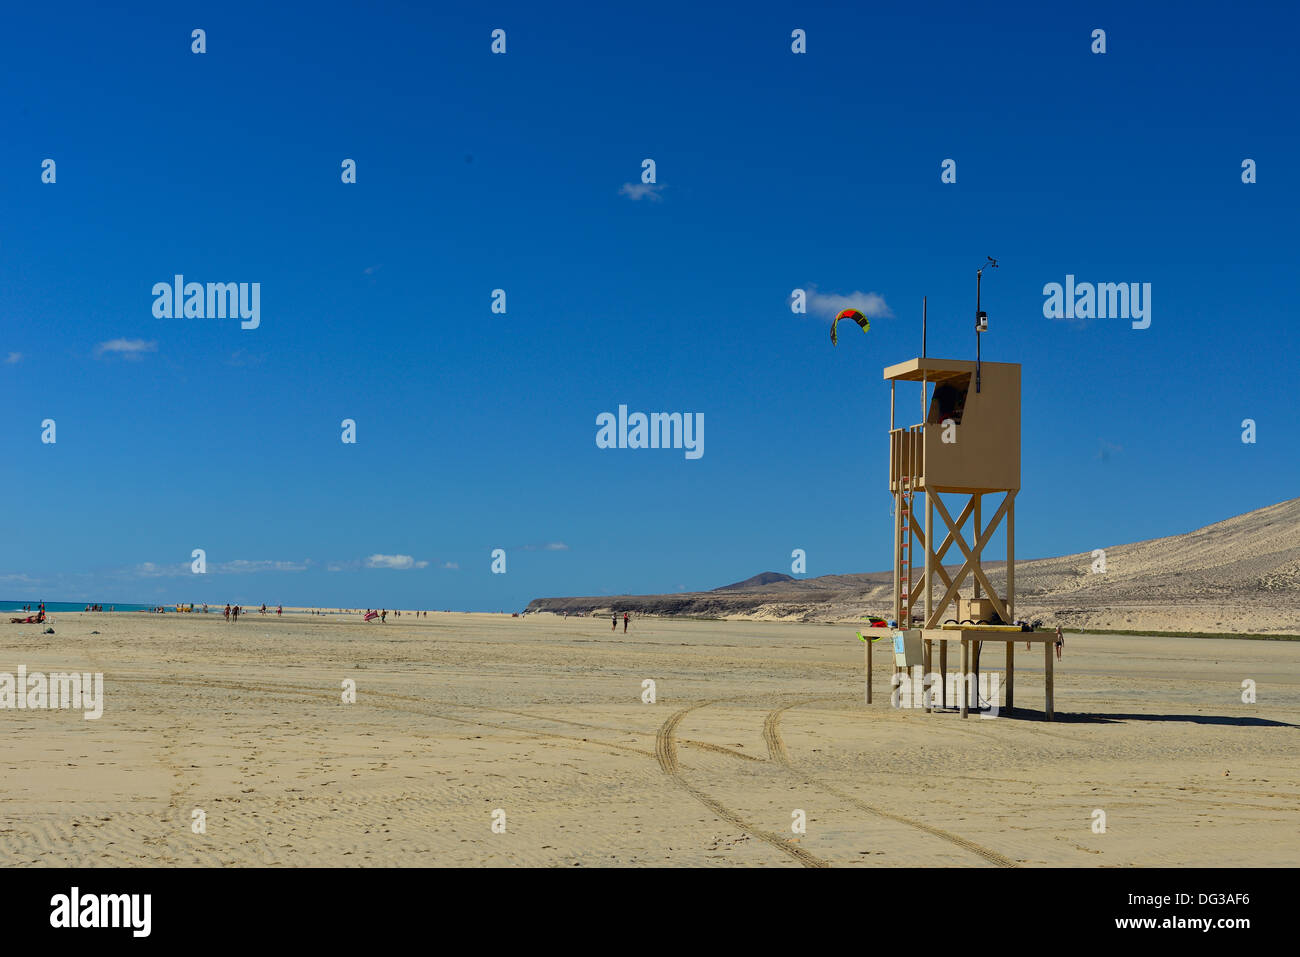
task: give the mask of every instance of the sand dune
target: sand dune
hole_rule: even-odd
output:
[[[1061,622],[1066,628],[1253,633],[1300,633],[1300,497],[1232,518],[1182,535],[1105,548],[1105,573],[1095,573],[1092,553],[1016,562],[1017,618]],[[596,614],[627,611],[643,614],[806,621],[846,621],[870,614],[890,615],[892,573],[884,572],[727,586],[706,592],[666,595],[536,599],[528,611]],[[996,588],[1004,585],[1005,571],[998,565],[985,565]],[[968,579],[962,594],[972,593]]]

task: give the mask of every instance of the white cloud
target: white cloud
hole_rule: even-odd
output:
[[[421,568],[427,567],[428,561],[417,562],[411,555],[392,555],[374,554],[365,560],[366,567],[373,568],[402,569]]]
[[[831,319],[842,310],[850,308],[859,310],[870,319],[883,318],[892,318],[893,314],[883,297],[879,293],[855,291],[848,294],[820,293],[815,287],[810,286],[807,291],[807,305],[810,312]]]
[[[301,562],[269,560],[241,560],[208,564],[206,574],[248,574],[266,572],[305,571],[312,563],[309,559]],[[142,578],[179,577],[194,575],[191,562],[183,562],[164,564],[158,564],[151,562],[144,562],[127,569],[126,574],[131,577]]]
[[[19,362],[22,358],[22,353],[18,352],[10,352],[4,362],[11,365]]]
[[[101,358],[107,355],[116,355],[126,359],[139,360],[144,353],[157,351],[157,342],[138,339],[127,339],[119,338],[100,343],[95,348],[95,358]]]
[[[662,191],[665,186],[658,184],[636,183],[624,183],[619,190],[619,195],[626,196],[635,202],[647,197],[656,203],[662,201]]]
[[[128,572],[136,577],[147,578],[177,576],[191,572],[191,565],[185,562],[166,565],[160,565],[150,562],[145,562],[132,567]]]
[[[262,560],[234,560],[216,565],[209,570],[217,573],[238,574],[244,574],[268,571],[299,571],[306,570],[311,563],[309,560],[301,562]]]

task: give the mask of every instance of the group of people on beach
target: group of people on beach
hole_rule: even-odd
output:
[[[14,617],[10,617],[10,623],[39,624],[45,623],[46,619],[46,613],[44,603],[40,601],[38,612],[34,615],[30,614],[31,610],[30,604],[24,606],[22,610],[29,613],[26,618]]]
[[[87,612],[103,612],[104,610],[102,604],[86,604],[84,611]],[[110,611],[115,611],[115,605],[110,607]]]
[[[227,603],[224,609],[223,616],[227,622],[237,622],[241,613],[246,611],[238,604],[232,605]],[[259,614],[269,614],[267,605],[263,604],[259,610]],[[283,607],[278,605],[275,614],[282,615]],[[207,606],[204,604],[204,613],[207,613]]]
[[[377,619],[381,621],[381,624],[386,623],[386,618],[389,613],[387,609],[376,610],[367,608],[362,620],[368,622]],[[428,611],[416,611],[413,613],[417,618],[422,616],[427,618]],[[396,617],[401,617],[402,613],[400,610],[395,610],[391,613]]]
[[[623,631],[627,634],[630,616],[626,611],[623,616],[623,622],[624,626]],[[612,616],[612,630],[615,631],[617,630],[618,617],[616,612]]]

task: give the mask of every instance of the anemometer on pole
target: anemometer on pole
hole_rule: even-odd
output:
[[[976,394],[981,391],[981,341],[980,337],[983,332],[987,331],[988,321],[987,313],[981,310],[981,283],[982,273],[985,268],[998,268],[998,261],[990,256],[986,256],[986,262],[977,271],[977,295],[975,328],[977,339],[977,351],[975,385]]]

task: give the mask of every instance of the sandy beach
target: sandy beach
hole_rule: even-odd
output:
[[[863,645],[845,625],[644,619],[611,633],[609,619],[431,613],[363,625],[358,616],[252,615],[234,627],[217,615],[56,613],[48,626],[4,625],[0,670],[103,672],[105,703],[98,721],[69,710],[2,710],[6,749],[0,799],[0,861],[6,865],[787,866],[1294,866],[1300,809],[1300,659],[1295,642],[1070,635],[1056,674],[1056,722],[1043,721],[1042,652],[1018,658],[1015,713],[988,720],[889,708],[890,648],[875,644],[875,704],[863,703]],[[1245,679],[1256,682],[1257,703],[1241,701]],[[656,703],[642,703],[644,679],[655,681]],[[345,678],[356,682],[356,703],[342,702]],[[806,833],[791,832],[796,811],[806,814]],[[1096,810],[1106,812],[1105,834],[1092,829]],[[206,832],[194,833],[195,810],[202,812]],[[504,832],[492,830],[497,810],[504,811]]]

